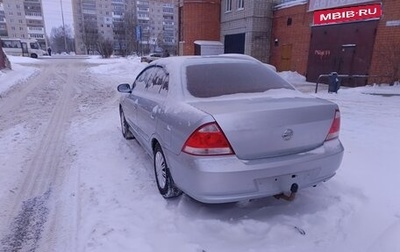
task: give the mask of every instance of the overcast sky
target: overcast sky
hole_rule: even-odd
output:
[[[46,34],[50,34],[52,28],[62,26],[61,0],[42,0],[44,16],[46,28]],[[62,4],[65,24],[70,25],[73,30],[73,26],[72,7],[71,0],[62,0]]]

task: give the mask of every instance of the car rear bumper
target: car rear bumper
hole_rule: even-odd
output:
[[[344,149],[339,140],[337,139],[326,142],[323,146],[308,152],[279,157],[253,160],[240,160],[235,156],[202,157],[194,156],[182,153],[178,156],[167,151],[166,157],[173,177],[176,185],[188,195],[201,202],[208,203],[216,203],[233,202],[243,200],[269,196],[289,191],[292,184],[297,183],[300,189],[312,186],[325,181],[334,176],[342,161]]]

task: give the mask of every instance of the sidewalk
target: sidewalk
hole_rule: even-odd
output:
[[[351,87],[341,86],[338,92],[346,90],[353,90],[360,93],[368,95],[376,95],[386,97],[400,97],[400,84],[396,84],[391,86],[387,84],[377,84],[365,86],[355,87]],[[295,72],[280,72],[279,75],[285,79],[299,90],[304,93],[315,94],[316,83],[310,82],[305,81],[305,77],[300,75]],[[323,83],[319,83],[317,93],[328,93],[328,84]]]

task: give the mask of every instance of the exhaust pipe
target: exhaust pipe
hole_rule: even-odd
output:
[[[290,190],[291,192],[289,196],[288,196],[283,193],[275,195],[273,196],[277,199],[283,199],[289,201],[293,201],[295,198],[295,196],[297,192],[299,187],[297,183],[293,183],[291,186]]]

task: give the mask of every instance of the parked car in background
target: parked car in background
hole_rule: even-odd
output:
[[[144,56],[141,57],[141,62],[145,62],[150,63],[153,61],[158,59],[162,57],[162,54],[160,53],[152,53],[152,54]]]
[[[135,138],[153,159],[153,164],[156,183],[160,194],[166,198],[176,197],[183,192],[196,200],[207,203],[232,202],[274,195],[287,196],[290,191],[290,198],[300,189],[316,185],[333,177],[341,163],[344,149],[339,139],[340,121],[339,107],[334,103],[303,94],[283,79],[271,68],[253,58],[233,55],[219,55],[217,56],[190,56],[162,58],[150,64],[137,76],[132,85],[120,84],[117,89],[122,95],[119,106],[122,135],[127,139]]]

